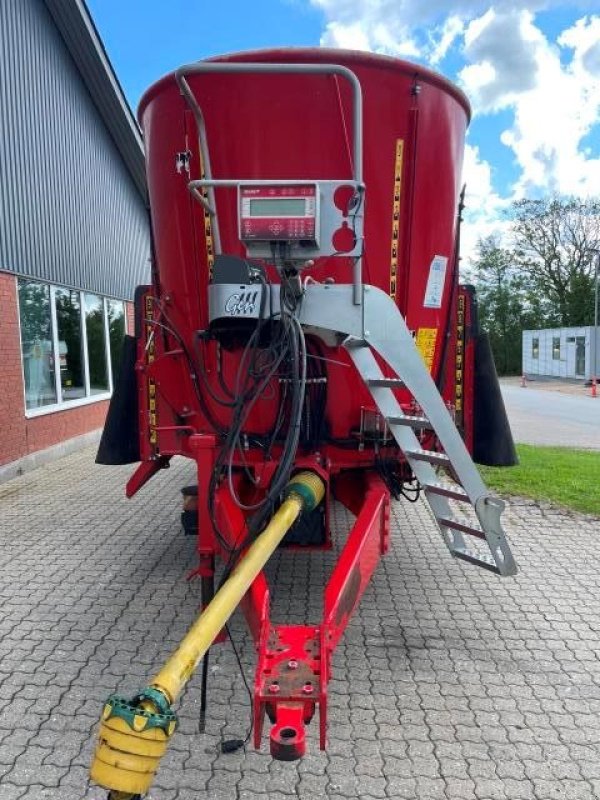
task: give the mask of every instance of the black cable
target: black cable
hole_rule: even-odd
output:
[[[288,356],[292,363],[293,386],[291,419],[275,473],[266,494],[247,523],[248,534],[241,543],[231,546],[219,530],[214,510],[216,490],[221,479],[225,459],[229,462],[227,469],[232,484],[232,457],[247,413],[241,414],[241,404],[234,416],[228,437],[220,452],[211,477],[209,492],[209,510],[216,534],[224,550],[229,556],[223,577],[224,581],[231,572],[243,551],[263,527],[289,478],[298,446],[306,380],[306,345],[303,332],[297,317],[298,298],[294,296],[294,288],[286,278],[280,286],[281,295],[280,302],[281,311],[280,334],[276,340],[282,351],[272,355],[276,358],[273,367],[277,368],[283,360],[282,356]],[[265,376],[267,380],[253,393],[252,404],[258,398],[271,377],[272,370]],[[235,488],[230,484],[230,489],[235,500]],[[247,406],[243,411],[248,412]]]
[[[199,725],[199,732],[204,734],[206,725],[207,695],[207,685],[209,662],[209,655],[210,649],[206,651],[202,661],[201,688],[200,710]]]
[[[229,739],[221,742],[221,752],[226,753],[230,753],[235,752],[245,746],[250,739],[254,728],[254,698],[246,677],[239,653],[228,624],[226,622],[225,628],[232,646],[241,676],[248,695],[250,707],[250,723],[246,735],[244,739]]]
[[[395,500],[399,500],[403,497],[410,502],[414,503],[418,501],[420,497],[422,487],[418,481],[414,476],[408,479],[404,478],[398,469],[399,466],[396,460],[377,456],[375,463],[377,471]]]
[[[306,345],[303,332],[296,315],[298,302],[288,278],[283,276],[280,292],[281,322],[283,327],[285,347],[278,356],[271,371],[267,374],[260,391],[255,393],[251,399],[245,404],[243,416],[233,428],[233,444],[228,457],[227,473],[230,492],[234,500],[242,509],[256,512],[249,526],[257,532],[279,496],[289,477],[298,445],[306,382]],[[242,427],[253,406],[270,380],[274,371],[283,361],[287,355],[291,360],[292,404],[291,418],[277,468],[265,497],[260,502],[251,504],[243,503],[237,495],[233,483],[233,457]]]
[[[160,303],[156,297],[151,297],[168,324],[166,325],[157,320],[151,319],[146,317],[145,322],[157,326],[174,337],[180,346],[187,361],[192,382],[192,386],[202,412],[213,429],[221,436],[225,432],[212,414],[206,403],[199,386],[196,366],[192,357],[183,339],[175,327],[170,321]]]
[[[281,360],[273,348],[273,341],[270,346],[273,364],[267,363],[257,370],[257,361],[260,355],[259,348],[261,331],[266,322],[273,319],[273,316],[266,318],[264,314],[266,306],[263,301],[269,289],[263,275],[259,276],[263,284],[263,299],[261,299],[261,308],[255,329],[247,342],[239,362],[236,378],[236,386],[237,400],[225,441],[217,457],[209,485],[208,503],[210,516],[216,536],[225,552],[231,552],[231,547],[220,530],[216,517],[214,505],[217,487],[223,476],[228,458],[239,446],[239,438],[247,415],[244,411],[259,398],[274,374]],[[246,382],[248,375],[254,379],[254,385],[246,391]],[[247,370],[245,364],[249,361]]]
[[[202,331],[196,331],[193,340],[194,346],[200,369],[199,370],[203,385],[209,395],[214,402],[224,407],[233,408],[236,404],[235,396],[230,395],[230,399],[225,399],[217,395],[212,388],[208,379],[204,358],[202,352]]]
[[[199,372],[206,390],[215,403],[230,408],[235,408],[240,402],[240,392],[231,392],[225,385],[222,376],[219,372],[221,386],[224,387],[226,393],[230,399],[225,399],[217,395],[209,382],[205,367],[201,349],[201,332],[197,331],[194,339],[194,343],[200,366]],[[259,313],[256,326],[245,347],[242,356],[242,363],[245,363],[245,358],[247,353],[252,347],[255,341],[258,341],[265,317],[268,288],[266,280],[263,274],[259,270],[254,273],[262,285]]]
[[[319,449],[324,439],[325,434],[326,422],[327,393],[328,389],[326,360],[323,356],[323,352],[321,342],[316,338],[311,341],[311,347],[317,352],[309,353],[309,360],[312,365],[315,378],[317,382],[313,385],[312,390],[313,399],[312,406],[312,428],[313,434],[309,442],[309,448],[314,451]]]
[[[249,530],[257,532],[261,529],[285,485],[289,479],[298,447],[306,384],[306,371],[307,367],[306,344],[303,331],[296,314],[292,314],[288,320],[296,330],[296,335],[290,336],[292,366],[293,370],[292,389],[292,406],[291,419],[288,432],[277,468],[268,491],[261,506],[249,522]]]

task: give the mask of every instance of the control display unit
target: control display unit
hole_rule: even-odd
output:
[[[319,192],[316,184],[289,185],[239,185],[239,231],[241,240],[247,242],[301,242],[313,245],[318,244],[319,220]]]

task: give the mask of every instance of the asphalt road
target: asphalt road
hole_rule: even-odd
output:
[[[515,442],[532,444],[569,446],[584,448],[600,449],[600,396],[596,399],[589,396],[575,396],[542,390],[529,386],[525,388],[504,384],[501,389]]]

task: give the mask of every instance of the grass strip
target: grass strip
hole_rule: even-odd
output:
[[[499,494],[523,496],[551,502],[579,512],[600,515],[600,452],[562,447],[547,447],[519,444],[517,448],[520,464],[514,467],[480,467],[481,473],[488,486]]]

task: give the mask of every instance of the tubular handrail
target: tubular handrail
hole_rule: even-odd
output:
[[[350,83],[353,94],[353,161],[352,165],[353,179],[357,184],[363,184],[363,124],[362,89],[358,78],[354,72],[345,66],[334,64],[272,63],[238,62],[197,62],[179,67],[175,73],[176,81],[194,116],[198,130],[199,146],[204,173],[202,181],[190,182],[189,189],[196,198],[200,200],[207,211],[213,216],[214,228],[213,234],[215,253],[221,254],[221,246],[214,192],[216,182],[212,176],[206,128],[203,112],[186,78],[191,74],[234,73],[338,75],[344,78]],[[362,267],[360,258],[355,260],[353,269],[354,303],[360,305],[362,292]],[[202,184],[206,189],[207,199],[201,198],[198,189]],[[225,180],[232,180],[232,186],[240,182],[231,179]],[[227,185],[220,181],[220,185]]]
[[[193,112],[199,128],[203,133],[204,142],[206,143],[206,131],[202,111],[186,79],[186,75],[209,73],[243,73],[248,72],[274,74],[309,74],[340,75],[350,82],[353,92],[353,180],[361,184],[363,180],[363,134],[362,89],[356,74],[345,66],[333,64],[269,63],[239,62],[198,62],[183,66],[176,70],[175,76],[181,91]],[[205,161],[204,167],[206,178],[212,178],[209,166]],[[203,160],[208,156],[208,147],[202,154]]]

